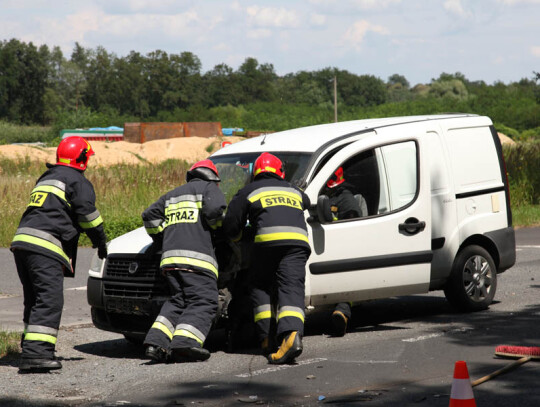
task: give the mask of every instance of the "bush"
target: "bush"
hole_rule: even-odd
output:
[[[540,140],[517,143],[513,145],[505,145],[503,148],[511,193],[512,204],[516,206],[527,205],[536,205],[540,204]]]
[[[35,126],[22,126],[0,121],[0,144],[25,143],[50,142],[52,138],[53,138],[49,127]]]

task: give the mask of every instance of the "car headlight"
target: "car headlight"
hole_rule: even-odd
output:
[[[92,258],[89,270],[89,275],[96,278],[102,278],[105,261],[105,259],[100,259],[97,254],[98,253],[95,253]]]

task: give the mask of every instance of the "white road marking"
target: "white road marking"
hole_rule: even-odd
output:
[[[463,333],[467,331],[473,330],[473,328],[463,327],[465,328],[461,328],[453,329],[451,330],[446,332],[442,332],[425,335],[420,336],[414,338],[402,339],[403,342],[407,342],[411,343],[425,340],[438,337],[443,336],[448,333],[454,333],[458,332]]]
[[[405,342],[416,342],[425,340],[437,337],[443,336],[446,333],[440,332],[442,333],[435,333],[427,335],[425,335],[414,338],[403,339],[402,341]]]
[[[65,290],[67,291],[71,290],[76,291],[85,291],[87,290],[87,286],[82,286],[80,287],[69,288]]]
[[[247,378],[264,374],[271,373],[300,366],[305,365],[322,362],[328,360],[325,358],[314,358],[312,359],[302,360],[293,365],[278,365],[270,367],[264,369],[256,370],[252,372],[244,373],[234,376],[242,378]]]
[[[523,248],[533,248],[540,249],[540,245],[519,245],[515,247],[518,249]]]

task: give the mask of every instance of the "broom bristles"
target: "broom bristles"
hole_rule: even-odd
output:
[[[529,356],[533,359],[540,359],[540,347],[513,346],[511,345],[498,345],[495,351],[495,355],[500,356],[514,358],[520,358],[524,356]]]

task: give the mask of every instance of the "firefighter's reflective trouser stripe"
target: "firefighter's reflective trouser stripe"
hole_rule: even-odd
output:
[[[164,349],[169,349],[188,347],[202,347],[207,336],[216,313],[218,300],[217,280],[214,276],[206,273],[193,272],[184,270],[171,270],[165,275],[174,295],[164,303],[156,320],[145,338],[144,344],[158,346]]]
[[[251,296],[254,314],[254,318],[260,342],[270,334],[270,326],[273,318],[272,305],[277,300],[277,311],[275,317],[277,321],[277,333],[278,338],[283,334],[290,331],[297,331],[303,336],[304,318],[305,267],[310,252],[303,247],[291,246],[277,246],[273,247],[255,247],[251,265]]]
[[[349,319],[351,318],[352,312],[351,310],[352,306],[352,302],[341,302],[343,303],[338,303],[335,308],[334,311],[339,311]]]
[[[23,286],[24,302],[23,322],[25,323],[25,330],[22,343],[22,358],[53,358],[64,300],[63,299],[63,267],[61,262],[49,257],[17,248],[14,253],[18,274]]]

